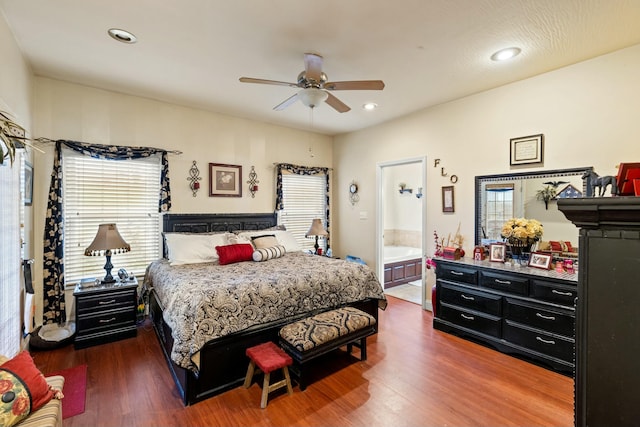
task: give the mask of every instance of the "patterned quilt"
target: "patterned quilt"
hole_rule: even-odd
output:
[[[380,308],[386,309],[386,301],[382,287],[371,268],[365,265],[298,252],[290,252],[281,257],[262,262],[249,261],[225,265],[210,263],[170,266],[167,260],[156,260],[148,266],[145,281],[147,287],[153,287],[164,310],[164,320],[172,330],[174,341],[171,358],[178,365],[188,369],[195,369],[194,357],[208,341],[246,329],[250,327],[321,309],[327,309],[369,298],[378,299]]]

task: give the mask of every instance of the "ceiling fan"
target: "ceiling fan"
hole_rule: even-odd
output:
[[[273,108],[274,110],[279,111],[284,109],[298,100],[300,100],[304,105],[313,109],[318,106],[321,102],[325,102],[337,111],[341,113],[347,112],[351,109],[329,91],[344,90],[382,90],[385,86],[384,82],[380,80],[343,81],[329,82],[326,74],[322,71],[323,57],[317,54],[311,53],[304,53],[304,59],[305,69],[298,74],[297,83],[293,83],[245,77],[240,77],[239,82],[278,85],[302,88],[302,90],[287,99]]]

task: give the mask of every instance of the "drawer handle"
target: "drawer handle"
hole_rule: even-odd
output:
[[[99,301],[98,304],[101,305],[106,305],[115,303],[116,301],[117,300],[113,299],[109,301]]]
[[[465,294],[461,294],[461,297],[466,300],[474,301],[476,299],[472,296],[466,296]]]
[[[536,336],[536,340],[540,341],[541,342],[546,344],[550,344],[555,345],[555,341],[553,340],[547,340],[542,338],[538,336]]]
[[[110,323],[116,320],[116,319],[117,318],[113,317],[109,319],[103,319],[99,320],[99,323]]]
[[[556,317],[554,316],[550,316],[544,315],[538,312],[536,312],[536,316],[545,320],[556,320]]]
[[[505,281],[497,279],[495,279],[495,282],[501,284],[510,285],[513,283],[510,281]]]
[[[451,270],[450,273],[454,275],[461,276],[465,275],[464,274],[464,273],[456,271]]]
[[[572,292],[571,291],[567,291],[565,292],[554,289],[552,289],[552,293],[553,293],[564,296],[571,296],[572,294]]]
[[[466,320],[475,320],[474,316],[469,316],[462,313],[461,312],[461,317]]]

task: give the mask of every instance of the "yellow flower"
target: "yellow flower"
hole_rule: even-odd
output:
[[[505,238],[510,244],[518,244],[529,245],[540,239],[543,234],[543,225],[538,221],[533,219],[519,218],[512,218],[503,225],[501,232],[501,237]]]

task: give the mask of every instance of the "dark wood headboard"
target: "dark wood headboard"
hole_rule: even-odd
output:
[[[245,213],[223,214],[164,214],[163,219],[163,232],[186,232],[193,233],[222,232],[226,231],[231,232],[245,230],[260,230],[272,227],[277,225],[277,213]],[[166,251],[163,238],[163,253],[166,257]]]

